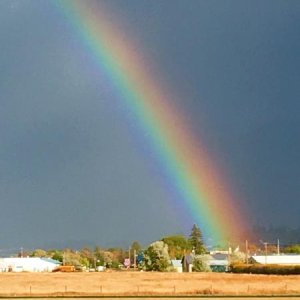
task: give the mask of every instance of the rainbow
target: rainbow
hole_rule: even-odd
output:
[[[56,0],[56,4],[70,23],[99,70],[109,78],[124,104],[133,116],[139,129],[146,135],[147,141],[153,151],[166,180],[171,188],[173,194],[181,203],[193,222],[200,227],[206,239],[211,238],[215,241],[223,241],[232,236],[239,236],[245,225],[244,217],[232,192],[226,182],[226,176],[222,174],[221,170],[216,166],[205,147],[192,133],[189,129],[183,113],[172,102],[173,97],[161,83],[155,81],[155,75],[149,69],[149,65],[140,52],[134,40],[129,34],[122,31],[116,22],[111,20],[103,2],[72,0]]]

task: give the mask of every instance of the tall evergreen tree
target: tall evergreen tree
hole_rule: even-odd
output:
[[[193,249],[195,252],[195,254],[202,254],[206,253],[206,248],[204,244],[203,239],[202,233],[199,227],[195,224],[194,224],[192,228],[189,240],[189,242],[193,248]]]

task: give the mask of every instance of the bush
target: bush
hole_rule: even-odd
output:
[[[234,253],[230,255],[229,259],[232,265],[233,264],[241,264],[245,263],[246,257],[247,256],[243,253],[238,251],[239,252],[234,252]]]
[[[158,241],[151,244],[144,253],[144,258],[142,266],[143,269],[147,271],[168,271],[168,269],[170,265],[170,260],[168,252],[168,246],[162,241]]]
[[[208,255],[196,255],[193,260],[193,271],[196,272],[211,272],[211,269],[208,263],[210,256]]]
[[[300,274],[300,266],[292,266],[272,265],[263,265],[255,264],[251,265],[243,264],[232,264],[230,267],[230,272],[235,273],[243,273],[262,274],[283,275],[293,275]]]

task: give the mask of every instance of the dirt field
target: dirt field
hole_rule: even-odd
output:
[[[105,272],[103,273],[0,273],[0,296],[62,296],[113,295],[117,296],[122,295],[199,295],[279,295],[300,295],[300,276],[249,275],[212,273],[162,273],[130,272]]]

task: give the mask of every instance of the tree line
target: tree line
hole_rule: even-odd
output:
[[[173,259],[181,260],[187,254],[192,253],[194,257],[194,270],[203,271],[207,270],[206,260],[208,251],[204,242],[202,232],[198,226],[194,224],[188,237],[179,234],[167,236],[144,247],[137,241],[132,242],[131,246],[127,249],[117,247],[105,248],[97,246],[93,248],[89,247],[84,247],[78,251],[70,248],[62,249],[36,249],[28,253],[20,253],[19,256],[26,256],[46,258],[51,258],[60,262],[64,265],[72,265],[79,269],[95,269],[100,266],[116,269],[132,266],[148,271],[166,271],[170,266],[170,260]],[[261,245],[249,244],[248,249],[249,253],[256,254],[265,254],[265,249]],[[300,244],[295,244],[281,249],[285,253],[295,253],[300,254]],[[244,256],[235,254],[231,256],[231,262],[244,260]],[[268,245],[268,254],[276,253],[279,249],[274,245]],[[127,265],[123,266],[125,261],[127,261]],[[222,250],[228,250],[228,246]],[[240,247],[241,251],[244,248]]]
[[[96,268],[99,266],[103,266],[107,268],[119,268],[124,266],[124,261],[129,259],[130,265],[147,270],[158,270],[165,269],[169,263],[170,259],[181,259],[187,253],[192,252],[196,254],[204,254],[207,250],[204,243],[202,233],[200,229],[197,225],[193,225],[189,236],[187,237],[183,235],[172,235],[164,237],[160,240],[150,244],[146,247],[144,247],[137,241],[133,241],[131,245],[128,249],[117,247],[104,248],[97,246],[93,248],[87,246],[77,250],[69,248],[63,249],[36,249],[27,253],[24,252],[18,256],[26,256],[46,258],[50,258],[59,261],[64,265],[72,265],[79,268]]]

